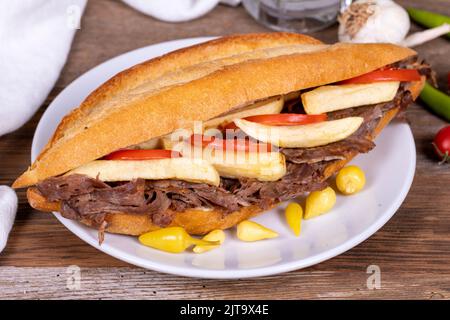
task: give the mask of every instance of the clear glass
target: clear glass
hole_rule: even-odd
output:
[[[340,6],[340,0],[243,0],[243,4],[247,11],[259,22],[268,27],[278,31],[287,31],[303,33],[314,32],[326,28],[335,22]]]

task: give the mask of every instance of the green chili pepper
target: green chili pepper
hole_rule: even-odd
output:
[[[429,11],[413,8],[408,8],[407,10],[411,18],[416,22],[426,27],[431,28],[437,27],[445,23],[450,24],[450,17],[448,16],[443,15],[434,13]],[[449,38],[450,38],[450,32],[445,35]]]
[[[433,111],[444,118],[448,121],[450,121],[450,96],[442,92],[430,85],[430,84],[426,83],[420,95],[420,97],[429,107]]]

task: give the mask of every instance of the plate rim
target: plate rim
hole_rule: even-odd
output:
[[[186,277],[213,279],[229,279],[250,278],[274,275],[301,269],[317,264],[337,256],[355,247],[373,235],[392,218],[402,204],[408,193],[414,179],[416,164],[416,146],[410,126],[405,123],[398,123],[406,132],[408,139],[407,145],[413,156],[409,158],[407,179],[393,202],[383,210],[384,214],[374,221],[362,232],[339,245],[315,255],[290,262],[267,266],[229,271],[230,270],[215,270],[200,268],[187,269],[183,267],[156,262],[149,259],[144,263],[132,257],[127,253],[113,247],[106,242],[99,246],[96,240],[85,237],[82,233],[83,228],[89,228],[74,221],[62,217],[58,212],[54,212],[55,217],[71,232],[85,242],[108,255],[133,265],[163,273]],[[130,54],[147,50],[152,47],[183,44],[180,48],[210,40],[217,37],[196,37],[177,39],[153,44],[126,52],[109,59],[95,66],[82,74],[65,87],[50,103],[42,115],[34,132],[31,150],[31,162],[36,158],[38,153],[37,148],[38,141],[48,117],[54,112],[53,107],[67,89],[83,80],[98,69]]]

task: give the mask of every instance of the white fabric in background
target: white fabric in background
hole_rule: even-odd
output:
[[[160,1],[138,0],[123,0],[126,4],[143,13],[163,21],[170,22],[180,22],[192,20],[204,15],[210,11],[220,2],[227,5],[236,6],[240,4],[241,0],[170,0]]]
[[[80,16],[86,4],[86,0],[22,0],[18,1],[0,1],[0,136],[18,128],[27,122],[44,101],[55,83],[66,60],[76,28],[73,23],[75,18]]]
[[[243,1],[241,0],[221,0],[220,2],[221,4],[225,4],[231,6],[237,6]]]
[[[18,200],[16,195],[14,191],[10,187],[4,186],[0,186],[0,253],[6,245],[8,235],[13,225],[17,209],[18,204]]]

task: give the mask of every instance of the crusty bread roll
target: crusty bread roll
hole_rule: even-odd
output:
[[[61,174],[88,162],[99,158],[113,151],[169,133],[179,128],[192,128],[194,121],[204,121],[220,115],[234,108],[248,104],[253,101],[355,77],[416,54],[414,50],[389,44],[339,44],[325,46],[312,38],[293,34],[275,33],[264,35],[254,35],[227,37],[177,51],[149,61],[120,73],[100,87],[77,108],[62,120],[53,137],[30,168],[14,182],[13,187],[18,188],[32,185],[49,177]],[[251,45],[243,45],[247,40]],[[240,48],[234,51],[235,46]]]
[[[133,67],[118,74],[93,92],[82,104],[63,119],[52,138],[31,167],[14,182],[13,187],[31,186],[49,177],[59,175],[118,149],[139,143],[171,132],[179,128],[191,128],[194,121],[211,119],[236,108],[244,106],[254,101],[351,78],[407,58],[416,54],[413,50],[389,44],[346,44],[324,45],[317,40],[306,36],[284,33],[256,34],[226,37],[176,51]],[[170,226],[181,226],[192,234],[204,234],[215,229],[225,229],[262,212],[258,206],[249,206],[227,215],[219,211],[191,209],[176,213]],[[107,232],[136,235],[159,228],[153,224],[149,216],[117,212],[106,215]],[[42,211],[58,211],[60,204],[49,202],[33,187],[29,187],[27,194],[31,206]],[[334,162],[326,167],[324,176],[328,178],[354,157],[355,153],[342,160]],[[386,113],[380,121],[371,140],[383,129],[398,112],[398,107]],[[413,84],[410,89],[415,99],[425,82],[423,78],[420,83]],[[89,219],[80,222],[90,225]],[[135,121],[138,114],[139,121]]]

